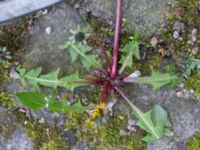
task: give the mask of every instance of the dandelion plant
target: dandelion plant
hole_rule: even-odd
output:
[[[105,63],[105,66],[97,56],[91,53],[93,48],[87,45],[85,39],[88,35],[84,34],[79,28],[79,32],[72,31],[75,36],[68,39],[69,40],[59,47],[70,52],[72,63],[79,60],[87,71],[94,69],[98,72],[98,75],[91,75],[85,79],[79,79],[78,72],[58,79],[59,69],[55,70],[48,74],[42,75],[41,72],[41,68],[37,68],[27,72],[24,68],[18,68],[18,73],[19,71],[23,83],[28,83],[35,87],[38,91],[36,92],[25,92],[17,93],[16,96],[19,101],[27,107],[36,110],[46,107],[53,111],[83,113],[87,109],[94,107],[92,104],[86,107],[82,106],[79,102],[69,106],[65,100],[55,101],[53,98],[39,92],[39,87],[40,85],[53,88],[62,87],[72,91],[79,86],[92,85],[98,86],[101,90],[100,97],[100,106],[108,106],[111,100],[111,93],[118,93],[129,105],[133,114],[138,120],[137,125],[142,129],[146,131],[147,133],[143,140],[149,142],[160,139],[164,136],[172,136],[173,132],[170,130],[171,124],[169,120],[167,112],[159,105],[155,105],[152,109],[145,113],[141,111],[138,107],[133,104],[123,92],[121,88],[122,83],[141,84],[150,84],[154,90],[157,90],[164,86],[173,82],[177,79],[177,76],[172,74],[163,74],[154,70],[150,76],[141,77],[141,73],[137,70],[128,76],[124,76],[123,73],[126,68],[131,68],[133,64],[133,58],[140,59],[139,43],[138,43],[136,38],[125,45],[122,49],[122,53],[119,60],[119,52],[120,26],[122,11],[122,0],[117,0],[116,19],[114,41],[112,59],[109,59],[107,51],[99,38],[95,35],[93,36],[101,49],[101,53]]]

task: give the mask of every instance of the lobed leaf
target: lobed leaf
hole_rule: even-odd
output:
[[[132,105],[132,111],[133,115],[135,115],[138,119],[137,125],[142,129],[146,131],[147,133],[147,135],[142,139],[147,142],[151,142],[159,139],[163,137],[164,136],[173,136],[173,132],[168,128],[171,127],[171,124],[168,118],[168,114],[167,113],[161,106],[157,105],[156,105],[149,111],[145,113],[144,113],[138,108],[134,105]]]
[[[133,63],[133,56],[138,59],[140,59],[139,43],[136,41],[132,41],[127,44],[125,46],[122,50],[123,52],[123,54],[119,62],[121,65],[122,63],[122,66],[119,71],[120,75],[126,67],[130,67],[128,68],[132,67]]]
[[[151,75],[152,76],[146,77],[141,77],[134,79],[137,81],[139,82],[137,83],[143,83],[152,85],[152,86],[154,90],[158,90],[159,89],[165,85],[172,83],[176,81],[177,81],[178,77],[175,75],[170,74],[168,73],[162,74],[158,72],[154,71],[153,71]]]
[[[66,44],[60,46],[60,48],[64,49],[68,49],[70,53],[72,61],[73,62],[75,62],[79,57],[81,61],[81,64],[82,62],[84,68],[87,70],[88,70],[93,66],[100,67],[100,66],[99,62],[96,56],[95,55],[87,54],[92,51],[92,47],[89,46],[81,43],[74,43],[69,40],[69,41],[65,43]]]
[[[189,59],[186,66],[186,71],[183,73],[183,77],[187,78],[186,79],[190,77],[194,71],[197,65],[200,64],[200,60],[199,59],[189,58]]]
[[[59,85],[60,87],[64,87],[72,91],[74,90],[74,88],[81,86],[86,85],[86,80],[80,79],[78,73],[78,72],[75,73],[65,77],[61,78],[59,81],[60,84]]]
[[[26,82],[28,83],[37,89],[39,89],[39,85],[44,85],[42,86],[50,87],[55,89],[59,87],[63,87],[72,91],[74,90],[74,88],[81,86],[86,85],[87,81],[79,78],[78,72],[75,73],[65,77],[58,79],[58,77],[60,69],[58,69],[47,74],[43,75],[41,75],[42,69],[40,68],[32,69],[31,71],[25,72],[27,71],[23,69],[22,68],[20,72],[18,67],[18,71],[20,75],[22,82]]]

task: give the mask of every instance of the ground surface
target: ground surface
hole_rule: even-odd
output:
[[[109,149],[132,149],[141,150],[145,149],[154,150],[182,150],[186,149],[190,150],[186,144],[187,140],[200,130],[200,106],[197,94],[198,85],[193,88],[193,84],[186,91],[184,84],[189,85],[190,81],[199,82],[199,78],[194,78],[199,68],[194,69],[193,73],[189,79],[181,79],[181,82],[174,89],[169,89],[165,87],[158,91],[153,91],[151,87],[144,85],[131,85],[123,88],[123,90],[131,100],[135,104],[144,111],[148,110],[155,104],[159,104],[165,108],[168,112],[173,125],[173,130],[175,134],[172,138],[165,138],[147,145],[140,141],[144,133],[139,130],[131,136],[124,137],[119,134],[121,130],[127,126],[128,118],[120,116],[111,118],[111,122],[114,126],[103,125],[98,129],[92,127],[83,119],[77,116],[71,119],[71,116],[51,112],[45,109],[37,112],[24,109],[12,96],[17,92],[22,91],[33,90],[31,87],[23,86],[20,82],[15,71],[16,66],[20,63],[28,69],[39,67],[43,67],[43,74],[59,67],[61,70],[60,76],[66,75],[77,70],[81,72],[81,76],[85,75],[79,60],[71,65],[71,60],[68,52],[59,48],[71,35],[69,29],[76,29],[78,25],[82,26],[88,22],[97,32],[108,46],[112,46],[115,8],[115,1],[97,0],[85,0],[81,1],[70,1],[59,4],[53,7],[23,19],[21,21],[3,26],[0,30],[0,46],[6,46],[13,53],[13,59],[10,65],[2,65],[2,76],[0,79],[8,82],[0,81],[1,85],[0,104],[0,133],[0,149],[15,150],[39,149],[44,150],[55,149],[62,150],[65,144],[65,149],[69,149],[73,147],[81,150],[90,149],[106,149],[107,144]],[[195,58],[199,59],[199,48],[200,48],[198,20],[200,9],[199,2],[194,0],[190,2],[184,1],[180,4],[180,1],[154,0],[150,2],[147,0],[125,0],[123,6],[123,17],[125,20],[122,26],[122,43],[126,42],[127,36],[133,35],[133,32],[139,32],[142,40],[147,46],[141,46],[141,53],[144,58],[140,61],[135,61],[135,66],[126,72],[130,73],[136,69],[140,69],[144,75],[149,74],[151,69],[161,70],[168,65],[172,65],[177,67],[175,72],[180,75],[185,71],[188,58],[191,55]],[[126,113],[129,108],[121,98],[116,98],[120,101],[114,108],[121,113]],[[76,93],[90,95],[92,90],[87,88],[78,90]],[[75,123],[74,129],[66,131],[66,124]],[[70,95],[69,91],[61,90],[62,94]],[[3,78],[3,76],[9,76],[9,81]],[[98,49],[94,48],[94,53],[98,53]],[[200,147],[196,146],[193,150],[198,150]],[[119,118],[124,118],[122,122]],[[196,28],[197,34],[194,33]],[[105,142],[109,141],[110,145]],[[9,97],[6,93],[10,93]],[[97,135],[92,131],[96,131]],[[7,75],[6,70],[9,72]]]

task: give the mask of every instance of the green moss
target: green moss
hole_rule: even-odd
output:
[[[86,117],[83,117],[72,115],[66,123],[67,128],[70,128],[75,126],[77,131],[76,134],[79,140],[79,142],[87,142],[89,141],[90,146],[95,148],[98,149],[107,149],[128,150],[145,150],[146,148],[146,144],[141,140],[143,136],[144,133],[138,130],[138,131],[128,136],[129,135],[122,135],[120,134],[120,130],[125,130],[127,122],[127,118],[123,118],[119,117],[121,115],[117,113],[111,118],[108,121],[104,122],[99,118],[99,119],[95,121],[90,119]]]
[[[197,73],[190,77],[190,79],[186,81],[185,87],[188,89],[193,89],[195,93],[195,95],[199,101],[200,99],[200,85],[199,87],[200,83],[200,70],[198,70]]]
[[[1,94],[0,92],[0,106],[2,106],[8,108],[10,110],[14,110],[15,106],[13,99],[13,95],[11,94],[6,93],[2,92]]]
[[[44,124],[36,123],[37,122],[32,122],[28,121],[28,122],[25,126],[26,131],[28,135],[35,143],[36,149],[43,150],[60,150],[67,149],[67,147],[66,140],[62,137],[60,135],[60,131],[54,127],[47,128]]]
[[[14,102],[13,101],[13,95],[11,94],[9,94],[1,91],[3,91],[3,84],[8,81],[9,77],[8,79],[8,69],[10,66],[11,65],[7,63],[3,65],[0,65],[0,75],[1,73],[0,80],[0,106],[6,107],[7,108],[11,110],[14,110],[15,106]]]
[[[192,1],[184,0],[180,0],[182,1],[176,0],[172,9],[168,14],[168,26],[166,31],[162,33],[162,37],[166,44],[166,45],[165,49],[169,51],[174,59],[180,59],[180,54],[183,54],[184,52],[184,56],[187,56],[191,53],[187,50],[190,49],[190,51],[193,47],[194,46],[199,44],[200,37],[198,34],[197,37],[197,42],[194,43],[194,45],[191,45],[186,42],[189,40],[191,40],[191,33],[193,28],[196,28],[199,32],[200,28],[200,25],[199,27],[200,21],[198,12],[200,11],[199,2],[198,0],[190,0]],[[173,38],[173,26],[175,23],[176,22],[181,22],[185,24],[184,32],[180,33],[181,35],[179,36],[183,39],[182,40],[178,40]]]
[[[13,52],[15,52],[24,48],[24,45],[26,41],[26,37],[28,32],[27,31],[27,27],[29,26],[29,22],[30,18],[28,17],[23,17],[25,18],[21,18],[17,23],[9,24],[5,26],[0,27],[0,46],[6,47]]]
[[[199,150],[200,146],[200,132],[199,132],[192,137],[186,142],[186,150]]]
[[[138,60],[140,61],[136,60],[134,62],[132,68],[126,68],[124,72],[126,75],[130,74],[134,71],[136,70],[140,70],[141,71],[143,75],[149,74],[152,70],[159,70],[161,65],[164,61],[163,62],[163,57],[158,54],[154,54],[147,57],[145,61],[143,60]]]
[[[90,18],[90,20],[88,20],[91,25],[95,31],[101,38],[101,39],[106,38],[113,37],[114,35],[114,33],[112,29],[109,25],[102,21],[94,17]]]
[[[13,96],[12,94],[2,93],[4,92],[0,93],[0,106],[4,107],[9,108],[9,111],[1,112],[1,117],[2,119],[0,128],[0,132],[5,141],[6,140],[10,138],[10,137],[17,128],[21,126],[22,127],[26,130],[28,136],[32,139],[35,144],[35,149],[40,150],[60,150],[67,149],[67,146],[66,139],[60,136],[60,132],[56,127],[52,126],[48,128],[43,124],[29,120],[25,115],[21,113],[17,110],[13,101]]]
[[[2,87],[4,83],[8,81],[9,77],[8,79],[8,69],[10,68],[10,64],[7,63],[3,65],[0,65],[0,75],[1,73],[0,80],[0,93],[2,91],[3,87]]]

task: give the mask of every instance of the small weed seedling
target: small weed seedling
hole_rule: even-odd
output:
[[[71,90],[73,92],[74,89],[81,86],[90,85],[95,85],[101,87],[101,91],[100,102],[99,107],[106,107],[110,101],[111,93],[118,93],[129,105],[131,107],[132,113],[138,120],[137,124],[139,127],[147,132],[147,135],[142,139],[148,143],[161,138],[164,136],[173,136],[173,132],[170,130],[171,124],[169,120],[167,112],[159,105],[155,105],[152,109],[145,113],[144,113],[129,100],[125,95],[121,89],[121,83],[146,84],[150,84],[154,90],[160,89],[163,85],[169,84],[173,82],[177,79],[177,75],[167,74],[162,74],[156,71],[152,72],[151,76],[140,77],[140,71],[136,71],[128,76],[123,76],[122,74],[125,68],[133,66],[133,57],[140,60],[139,45],[136,37],[122,48],[123,53],[119,61],[118,60],[120,24],[121,12],[122,4],[121,0],[117,0],[116,17],[116,25],[115,29],[113,53],[112,58],[112,62],[109,58],[107,52],[104,47],[100,40],[95,36],[98,43],[101,49],[101,53],[107,66],[103,68],[98,58],[94,55],[88,53],[92,51],[92,47],[88,46],[84,40],[88,35],[80,31],[70,38],[69,37],[68,41],[60,47],[68,50],[71,56],[72,63],[79,59],[86,70],[90,70],[94,66],[99,73],[95,75],[91,75],[86,79],[80,79],[77,71],[76,73],[58,79],[59,69],[56,70],[48,74],[41,75],[42,68],[37,68],[27,72],[24,68],[18,68],[18,71],[21,77],[21,81],[24,83],[27,82],[33,86],[37,89],[39,89],[39,85],[50,87],[55,89],[61,87]],[[29,108],[36,110],[38,110],[45,107],[50,109],[51,111],[64,112],[73,112],[82,113],[89,109],[93,108],[95,107],[91,104],[87,106],[82,106],[80,102],[70,105],[67,104],[66,100],[55,100],[55,96],[48,96],[42,93],[38,92],[21,92],[16,94],[17,99],[24,105]],[[121,67],[118,69],[119,65]]]

